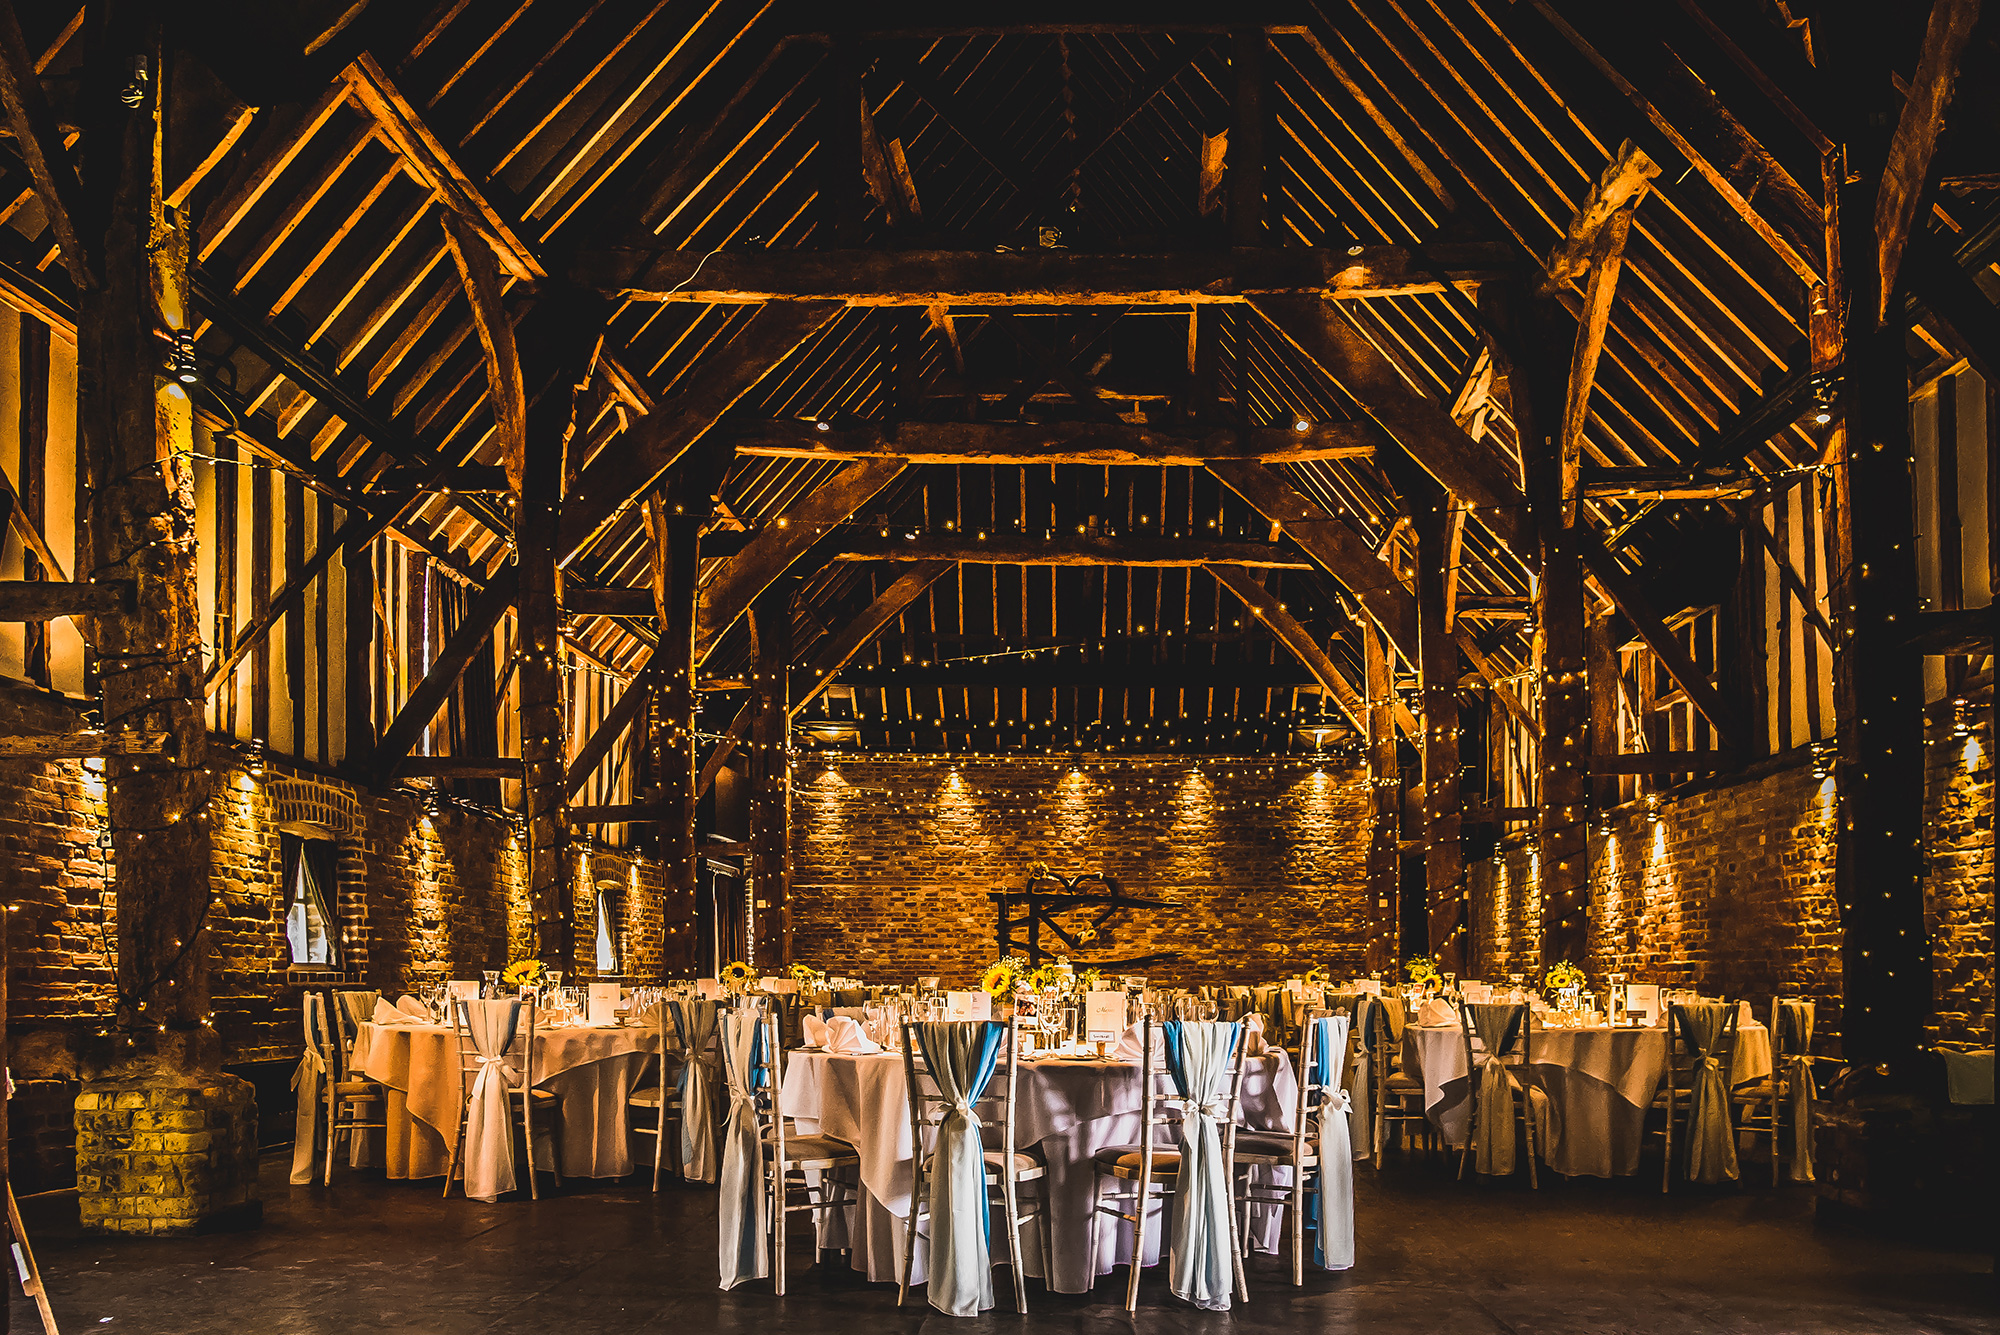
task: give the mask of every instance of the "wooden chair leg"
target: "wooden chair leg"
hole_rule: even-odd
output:
[[[667,1132],[667,1108],[663,1086],[662,1099],[657,1112],[655,1132],[656,1145],[653,1166],[652,1191],[657,1194],[660,1188],[664,1148]]]
[[[1538,1190],[1538,1181],[1536,1157],[1537,1152],[1532,1103],[1525,1085],[1522,1091],[1522,1115],[1531,1189]]]
[[[914,1167],[911,1206],[907,1221],[904,1254],[900,1270],[900,1278],[897,1304],[900,1308],[904,1303],[911,1285],[913,1271],[914,1249],[919,1233],[919,1219],[927,1193],[922,1165],[919,1161]]]
[[[1298,1288],[1303,1286],[1304,1224],[1304,1215],[1306,1204],[1309,1199],[1306,1189],[1308,1171],[1303,1165],[1294,1167],[1294,1187],[1287,1205],[1290,1217],[1291,1229],[1293,1285]]]
[[[771,1216],[774,1286],[776,1296],[785,1296],[787,1275],[786,1236],[787,1193],[783,1166],[774,1164],[774,1200]]]
[[[329,1079],[326,1113],[326,1151],[324,1160],[323,1183],[330,1187],[338,1123],[339,1102]]]
[[[1134,1214],[1132,1254],[1128,1274],[1128,1289],[1125,1308],[1128,1312],[1136,1311],[1137,1300],[1143,1259],[1144,1241],[1148,1211],[1147,1206],[1150,1193],[1150,1176],[1143,1172],[1138,1180],[1138,1192]]]
[[[1001,1178],[1003,1205],[1008,1231],[1008,1253],[1015,1295],[1017,1313],[1026,1315],[1025,1279],[1023,1275],[1019,1234],[1021,1223],[1011,1173],[1003,1171]]]

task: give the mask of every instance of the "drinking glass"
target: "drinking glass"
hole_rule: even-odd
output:
[[[497,970],[484,970],[482,974],[483,984],[481,994],[482,999],[491,999],[498,995],[501,972]]]

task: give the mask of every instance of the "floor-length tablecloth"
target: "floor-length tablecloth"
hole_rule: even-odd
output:
[[[1532,1035],[1533,1081],[1549,1095],[1548,1141],[1539,1148],[1547,1165],[1563,1175],[1608,1177],[1638,1172],[1646,1112],[1658,1091],[1666,1070],[1666,1028],[1599,1027],[1535,1029]],[[1425,1110],[1449,1146],[1463,1145],[1471,1115],[1463,1033],[1459,1026],[1408,1026],[1404,1030],[1404,1070],[1423,1082]],[[1740,1027],[1730,1080],[1736,1085],[1767,1077],[1773,1068],[1768,1028],[1755,1023]]]
[[[1047,1188],[1053,1197],[1053,1277],[1043,1276],[1040,1241],[1033,1227],[1023,1229],[1024,1269],[1062,1292],[1086,1293],[1098,1277],[1130,1259],[1129,1227],[1105,1216],[1092,1249],[1093,1152],[1104,1146],[1137,1143],[1140,1131],[1138,1063],[1046,1060],[1020,1064],[1016,1099],[1016,1144],[1038,1148],[1047,1163]],[[853,1144],[860,1153],[861,1202],[844,1232],[822,1230],[822,1246],[850,1246],[853,1267],[879,1283],[898,1280],[913,1182],[913,1155],[907,1085],[900,1054],[887,1053],[859,1056],[793,1052],[786,1068],[782,1107],[802,1133],[823,1133]],[[1290,1131],[1299,1090],[1287,1055],[1280,1051],[1246,1060],[1243,1085],[1243,1121],[1259,1129]],[[1252,1224],[1265,1250],[1276,1246],[1277,1213],[1271,1210]],[[1147,1265],[1156,1263],[1165,1215],[1156,1208],[1148,1230]],[[992,1231],[994,1255],[1005,1255],[1005,1227],[996,1215]],[[925,1242],[920,1236],[913,1283],[924,1278]],[[1022,1189],[1024,1198],[1041,1187],[1031,1183]],[[999,1094],[999,1076],[988,1095]]]
[[[536,1085],[556,1095],[560,1105],[559,1164],[564,1177],[618,1178],[632,1171],[626,1102],[637,1079],[659,1050],[658,1029],[650,1026],[572,1026],[536,1030]],[[448,1165],[451,1140],[456,1136],[460,1094],[458,1046],[451,1026],[359,1025],[353,1057],[353,1068],[384,1085],[388,1092],[384,1160],[388,1178],[442,1177]],[[511,1066],[519,1072],[518,1053]]]

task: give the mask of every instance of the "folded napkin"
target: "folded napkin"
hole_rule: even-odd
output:
[[[1440,998],[1433,997],[1424,1001],[1419,1011],[1416,1023],[1420,1026],[1438,1026],[1455,1025],[1459,1023],[1458,1016],[1449,1003]]]
[[[417,1022],[417,1017],[404,1011],[384,1000],[378,999],[372,1015],[372,1022],[378,1025],[407,1025]],[[428,1021],[429,1017],[427,1013],[423,1018]]]
[[[1264,1055],[1268,1048],[1265,1032],[1266,1017],[1262,1014],[1254,1012],[1245,1017],[1243,1047],[1245,1057],[1256,1057]]]
[[[867,1036],[860,1022],[849,1016],[837,1015],[826,1023],[826,1047],[829,1052],[846,1055],[858,1055],[882,1052],[882,1046]]]
[[[396,1002],[396,1008],[408,1016],[428,1022],[434,1017],[430,1007],[411,994],[405,994]]]
[[[1141,1036],[1141,1024],[1135,1023],[1128,1028],[1115,1045],[1112,1053],[1113,1059],[1136,1063],[1142,1059]],[[1164,1035],[1159,1026],[1155,1025],[1152,1037],[1153,1053],[1156,1063],[1164,1063]]]
[[[805,1046],[824,1049],[828,1043],[828,1025],[820,1016],[808,1012],[801,1017],[801,1033]]]

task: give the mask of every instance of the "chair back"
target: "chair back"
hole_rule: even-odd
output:
[[[482,1057],[508,1057],[514,1053],[520,1037],[522,1010],[527,1009],[532,1027],[532,1009],[513,999],[461,1000],[452,1003],[451,1010],[458,1050],[462,1090],[469,1091],[480,1070]]]
[[[1348,1015],[1327,1009],[1311,1008],[1302,1017],[1299,1055],[1296,1068],[1299,1092],[1295,1113],[1295,1150],[1302,1152],[1321,1104],[1338,1096],[1342,1089],[1355,1032]],[[1335,1031],[1329,1036],[1335,1055],[1329,1060],[1322,1060],[1322,1034],[1330,1027]]]
[[[905,1021],[900,1024],[902,1052],[906,1078],[914,1151],[920,1154],[950,1110],[930,1069],[929,1057],[923,1041],[924,1026],[1002,1026],[1000,1021],[967,1020],[963,1021]],[[997,1124],[1001,1137],[998,1148],[1011,1152],[1015,1145],[1015,1100],[1019,1043],[1019,1017],[1005,1022],[1004,1050],[995,1080],[989,1081],[977,1104],[999,1103],[998,1117],[991,1122],[981,1119],[990,1131]],[[922,1071],[916,1061],[921,1054],[926,1058]]]
[[[1478,1059],[1490,1056],[1506,1066],[1531,1066],[1532,1029],[1528,1005],[1520,1003],[1460,1003],[1461,1021],[1468,1071],[1477,1070],[1483,1063]]]
[[[337,1006],[330,988],[308,988],[303,992],[302,1001],[305,1045],[315,1054],[325,1073],[326,1081],[336,1082],[345,1078],[348,1046],[341,1040]]]
[[[1231,1044],[1227,1075],[1222,1092],[1215,1099],[1203,1100],[1198,1093],[1186,1089],[1182,1071],[1169,1054],[1167,1065],[1173,1092],[1153,1096],[1163,1103],[1175,1103],[1181,1106],[1184,1116],[1188,1108],[1205,1102],[1213,1106],[1218,1123],[1226,1129],[1225,1138],[1227,1144],[1233,1147],[1245,1057],[1245,1026],[1242,1022],[1222,1021],[1168,1022],[1167,1046],[1171,1049],[1175,1041],[1175,1032],[1206,1031],[1218,1038],[1224,1037],[1219,1031],[1230,1031],[1226,1040]],[[1153,1085],[1147,1068],[1152,1064],[1151,1020],[1144,1028],[1145,1051],[1141,1074],[1148,1077],[1149,1096]]]
[[[1668,1006],[1668,1077],[1676,1089],[1689,1089],[1693,1073],[1705,1057],[1715,1059],[1725,1073],[1731,1069],[1735,1052],[1740,1007],[1734,1003],[1714,1001],[1674,1002]]]
[[[1786,1059],[1810,1056],[1814,1031],[1815,1005],[1809,999],[1774,996],[1771,1007],[1770,1036],[1773,1049],[1774,1067],[1781,1068]]]

